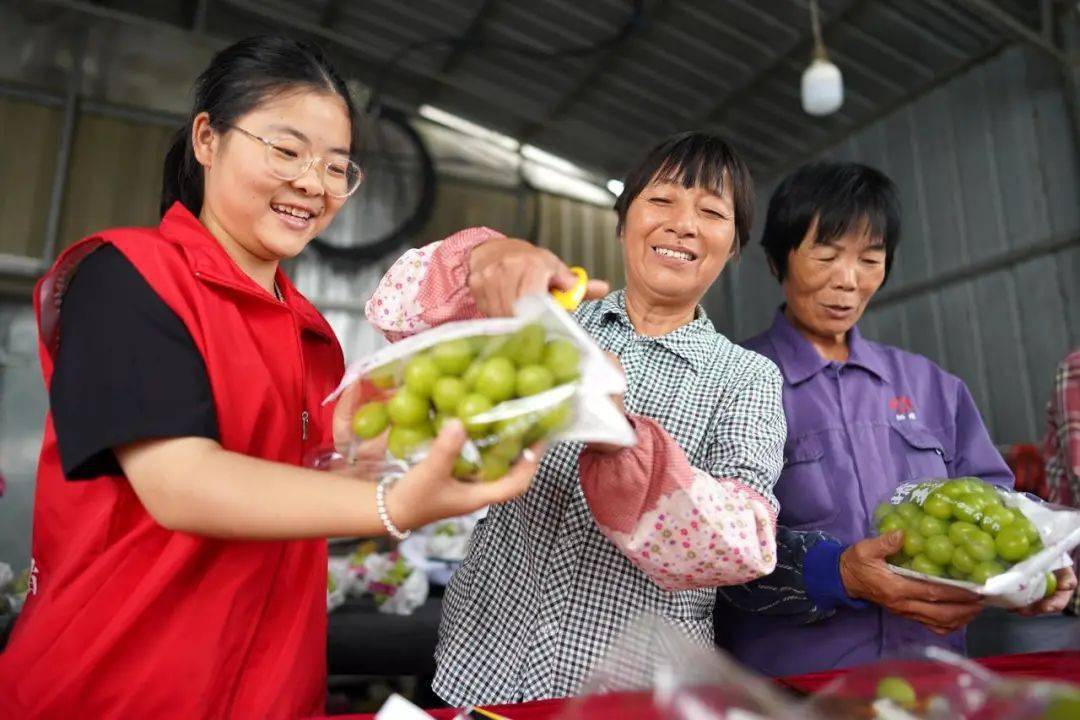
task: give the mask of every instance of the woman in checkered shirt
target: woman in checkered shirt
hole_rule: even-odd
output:
[[[451,704],[509,702],[572,694],[628,622],[645,612],[662,615],[702,644],[711,644],[715,586],[743,583],[771,572],[777,563],[775,482],[781,469],[786,427],[781,401],[781,376],[772,361],[735,345],[715,331],[698,302],[747,240],[752,220],[753,185],[745,164],[722,139],[703,133],[683,133],[661,142],[628,176],[616,209],[628,280],[627,287],[607,295],[604,283],[593,283],[576,317],[602,348],[618,358],[628,382],[624,412],[638,435],[636,447],[623,449],[566,443],[554,446],[544,458],[531,491],[518,500],[490,509],[445,597],[434,690]],[[388,273],[367,306],[367,317],[392,340],[447,321],[510,314],[513,302],[522,295],[570,285],[574,278],[551,252],[485,228],[474,228],[405,254]]]

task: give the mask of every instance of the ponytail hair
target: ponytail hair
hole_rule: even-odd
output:
[[[357,113],[345,82],[319,48],[313,44],[274,34],[246,38],[218,52],[195,82],[193,107],[185,125],[175,135],[164,162],[160,212],[163,216],[175,202],[180,202],[197,217],[203,206],[204,185],[203,168],[194,156],[192,128],[196,116],[203,112],[208,113],[211,127],[223,132],[238,119],[275,95],[294,90],[309,90],[338,96],[345,102],[350,122],[351,152],[357,152],[359,125]]]

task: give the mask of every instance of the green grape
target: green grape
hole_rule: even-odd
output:
[[[1046,572],[1046,588],[1044,594],[1044,598],[1049,598],[1057,592],[1058,582],[1055,573],[1051,572]]]
[[[512,462],[519,456],[523,448],[522,436],[518,435],[508,435],[501,438],[485,451],[490,454]]]
[[[972,523],[964,521],[955,521],[949,526],[948,533],[949,539],[957,546],[962,545],[971,534],[979,530],[978,526]]]
[[[411,392],[418,396],[426,399],[430,396],[435,383],[440,376],[439,368],[431,357],[426,355],[419,355],[410,359],[405,366],[404,377],[404,386]]]
[[[923,514],[920,508],[915,504],[908,502],[897,504],[895,512],[904,520],[905,524],[910,526],[912,523],[918,521]]]
[[[942,566],[934,562],[924,554],[919,554],[912,558],[911,563],[911,569],[916,572],[937,577],[941,577],[944,573]]]
[[[516,394],[520,397],[526,397],[538,394],[554,387],[554,375],[543,365],[529,365],[523,367],[518,371],[516,381]]]
[[[504,476],[510,470],[510,462],[504,458],[496,454],[490,453],[481,453],[481,461],[480,476],[483,481],[488,482],[494,481]]]
[[[904,520],[897,514],[893,513],[884,517],[877,525],[879,533],[883,535],[896,530],[905,530]]]
[[[970,575],[970,581],[976,584],[981,585],[985,584],[988,579],[1002,573],[1006,570],[1001,564],[991,560],[987,560],[977,564]]]
[[[486,436],[490,431],[491,423],[478,423],[470,421],[471,417],[489,411],[493,406],[491,401],[483,395],[474,393],[468,395],[458,404],[457,415],[464,423],[468,434],[474,439]]]
[[[548,342],[544,348],[543,363],[553,374],[558,384],[569,382],[576,379],[580,373],[580,354],[576,346],[569,340],[562,338],[557,338]]]
[[[883,678],[876,686],[876,699],[889,700],[906,709],[913,709],[917,703],[917,695],[912,685],[907,681],[899,677],[891,676]]]
[[[370,439],[376,437],[384,431],[389,423],[389,417],[385,403],[375,401],[367,403],[359,408],[352,419],[352,429],[355,435],[362,439]]]
[[[470,337],[466,339],[470,346],[471,351],[474,356],[481,355],[487,348],[491,340],[491,336],[483,335]]]
[[[915,531],[910,529],[905,531],[905,535],[903,547],[903,552],[907,557],[914,558],[922,554],[925,548],[925,540],[922,535]]]
[[[475,464],[469,462],[463,458],[460,457],[455,460],[452,471],[453,476],[459,479],[470,479],[475,476],[479,469]]]
[[[375,387],[382,389],[390,389],[396,385],[396,376],[400,363],[394,362],[368,371],[368,378]]]
[[[941,485],[938,492],[947,497],[954,500],[967,493],[968,486],[964,480],[949,480]]]
[[[1015,517],[1006,509],[1000,506],[987,508],[983,517],[980,523],[982,530],[995,536],[1005,527],[1012,525],[1015,521]]]
[[[944,521],[950,519],[953,514],[953,500],[948,496],[936,491],[929,495],[923,504],[923,511],[928,515],[936,519]]]
[[[395,426],[390,429],[387,448],[392,455],[400,459],[408,460],[434,437],[430,427],[424,426],[409,427],[405,426]]]
[[[1002,498],[998,492],[988,485],[986,490],[982,491],[982,496],[985,501],[984,511],[993,508],[1003,508],[1003,503]]]
[[[1027,538],[1030,545],[1034,546],[1038,545],[1042,545],[1041,537],[1033,522],[1021,513],[1017,516],[1014,512],[1014,520],[1011,526],[1023,532]]]
[[[476,360],[471,363],[462,376],[462,379],[470,391],[474,391],[476,387],[476,383],[484,364],[485,360]]]
[[[974,477],[970,476],[958,479],[963,482],[966,493],[980,492],[983,486],[983,482],[979,479]]]
[[[439,378],[434,385],[432,393],[432,400],[435,407],[439,412],[446,414],[456,414],[457,407],[469,392],[466,383],[460,378],[448,375]]]
[[[1059,693],[1049,701],[1039,720],[1075,720],[1080,717],[1080,690],[1069,688],[1064,688],[1055,691]]]
[[[510,336],[489,336],[483,348],[478,355],[481,360],[485,360],[497,357],[502,357],[511,360],[511,352]]]
[[[543,326],[534,323],[525,326],[514,333],[509,340],[509,358],[519,367],[537,364],[542,361],[545,347],[545,331]]]
[[[946,535],[934,535],[926,539],[925,554],[930,560],[940,565],[950,565],[955,548],[953,544]]]
[[[998,533],[995,542],[997,554],[1003,559],[1010,562],[1017,562],[1026,558],[1030,550],[1030,543],[1027,536],[1022,529],[1007,526]]]
[[[965,576],[969,576],[977,564],[977,562],[964,547],[955,546],[951,557],[950,566]]]
[[[876,526],[884,517],[893,513],[893,507],[889,502],[885,502],[876,506],[876,507],[873,513],[873,520]]]
[[[457,339],[444,342],[436,346],[431,353],[431,357],[438,369],[443,373],[458,376],[464,373],[471,364],[474,353],[470,342],[466,339]]]
[[[949,526],[945,521],[927,513],[920,520],[917,530],[923,535],[928,538],[934,536],[947,534]]]
[[[955,518],[970,523],[977,524],[982,520],[983,514],[982,510],[985,503],[981,497],[972,493],[968,493],[955,500],[952,510]]]
[[[516,387],[516,374],[513,363],[507,358],[501,357],[493,357],[485,361],[476,379],[474,392],[484,395],[494,403],[500,403],[513,397]]]
[[[429,418],[429,406],[426,398],[417,395],[406,388],[402,388],[387,402],[386,407],[390,421],[396,426],[416,426],[427,423]]]
[[[997,554],[994,538],[990,535],[981,530],[977,530],[968,535],[964,543],[964,547],[975,560],[982,562],[993,560]]]
[[[954,565],[950,564],[945,570],[948,576],[957,580],[967,581],[970,575],[960,570]]]
[[[566,400],[548,411],[542,412],[537,423],[544,436],[549,435],[567,426],[570,422],[572,418],[573,408],[571,400]]]

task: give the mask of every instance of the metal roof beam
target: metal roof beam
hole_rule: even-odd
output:
[[[468,45],[480,37],[482,25],[495,4],[495,0],[483,0],[482,4],[471,19],[462,36],[461,41],[456,43],[440,69],[440,74],[445,76],[453,72],[465,57]]]
[[[337,23],[340,18],[341,4],[341,0],[329,0],[324,7],[319,20],[319,24],[324,27],[331,28]]]
[[[524,144],[533,139],[546,128],[561,119],[592,84],[607,70],[623,51],[630,40],[642,37],[663,20],[667,11],[671,9],[673,3],[668,0],[658,0],[647,25],[625,41],[608,49],[593,61],[588,70],[579,77],[570,90],[563,94],[546,116],[525,127],[518,137]]]
[[[989,20],[1000,29],[1015,39],[1028,44],[1046,53],[1063,65],[1068,65],[1068,56],[1041,32],[1031,28],[1008,11],[998,5],[991,0],[961,0],[962,3],[981,16]],[[937,5],[937,0],[933,0],[933,4]]]

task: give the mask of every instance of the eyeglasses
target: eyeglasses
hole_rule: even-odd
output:
[[[306,144],[298,138],[289,136],[270,138],[264,138],[235,125],[227,124],[227,126],[264,145],[266,150],[267,165],[273,175],[281,180],[294,181],[308,172],[317,162],[321,167],[320,179],[326,192],[334,197],[345,198],[354,193],[364,179],[363,171],[357,163],[344,157],[328,158],[315,157]]]

